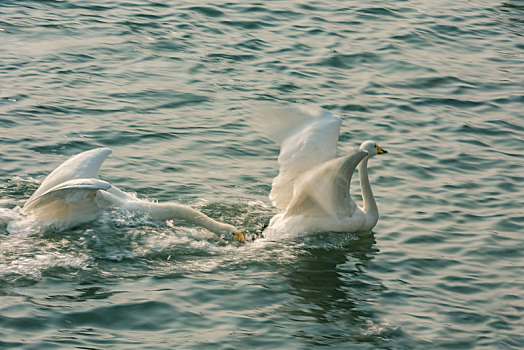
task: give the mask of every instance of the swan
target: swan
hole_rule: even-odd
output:
[[[188,206],[172,202],[157,203],[137,198],[119,189],[98,177],[99,170],[103,162],[113,151],[108,148],[97,148],[80,153],[66,160],[46,177],[39,187],[26,202],[21,210],[22,214],[33,215],[41,226],[51,226],[62,230],[95,220],[102,209],[114,207],[127,211],[135,211],[147,213],[152,219],[162,221],[173,219],[182,219],[207,229],[217,234],[232,234],[240,241],[245,240],[241,232],[234,226],[216,221],[202,213]]]
[[[282,211],[273,216],[264,232],[265,237],[274,234],[312,232],[355,232],[372,230],[378,221],[379,215],[378,208],[369,181],[367,167],[369,158],[388,152],[372,141],[364,141],[357,150],[341,157],[336,156],[341,118],[320,107],[295,104],[283,107],[261,107],[258,112],[261,117],[251,122],[252,126],[265,134],[274,141],[280,144],[279,162],[279,173],[273,180],[269,198],[273,206]],[[362,207],[357,206],[350,196],[351,177],[358,165],[363,203]]]

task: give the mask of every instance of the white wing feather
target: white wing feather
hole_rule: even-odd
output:
[[[52,225],[56,228],[60,229],[69,227],[93,220],[97,215],[100,209],[97,197],[98,191],[110,189],[111,185],[104,181],[97,179],[75,179],[60,184],[50,189],[38,197],[35,198],[24,207],[24,212],[33,214],[38,218],[41,225],[46,226]]]
[[[35,199],[40,197],[45,193],[56,186],[75,179],[97,179],[99,170],[103,162],[112,152],[112,150],[107,148],[99,148],[92,150],[86,151],[72,157],[67,160],[58,167],[46,177],[38,189],[33,193],[24,206],[23,210],[27,212],[28,208]]]
[[[28,212],[33,210],[39,206],[45,205],[52,201],[63,200],[64,204],[72,203],[83,200],[99,190],[108,190],[111,186],[108,182],[97,179],[75,179],[60,184],[50,189],[38,197],[35,198],[24,206],[24,211]]]
[[[281,144],[281,148],[278,160],[280,166],[278,176],[274,178],[271,191],[269,197],[275,207],[281,209],[286,209],[293,196],[293,186],[298,178],[305,172],[335,157],[337,152],[337,144],[341,119],[337,116],[328,111],[316,106],[293,105],[284,107],[278,107],[260,108],[259,118],[250,123],[257,129],[265,133],[269,138]]]

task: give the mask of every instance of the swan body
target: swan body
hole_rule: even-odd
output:
[[[80,153],[68,159],[47,176],[39,187],[27,201],[22,209],[23,214],[33,215],[41,226],[52,226],[61,230],[94,220],[103,209],[115,207],[122,210],[145,212],[156,220],[180,219],[185,220],[219,234],[234,234],[239,240],[243,240],[243,236],[234,226],[216,221],[202,213],[188,206],[172,202],[160,203],[139,199],[98,178],[99,169],[106,158],[113,152],[110,148],[99,148]]]
[[[292,233],[333,231],[338,232],[354,232],[371,230],[378,221],[378,209],[368,180],[367,165],[369,158],[386,152],[372,141],[363,142],[358,150],[341,157],[336,157],[338,137],[341,119],[337,116],[319,107],[300,105],[292,105],[285,107],[270,107],[263,110],[264,118],[254,122],[253,126],[281,145],[278,161],[280,167],[278,176],[274,178],[269,198],[274,206],[282,211],[272,218],[264,234],[269,235],[285,232]],[[358,207],[350,196],[351,177],[358,165],[364,206]]]

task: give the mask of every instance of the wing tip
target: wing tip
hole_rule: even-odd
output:
[[[324,125],[332,124],[337,127],[337,133],[342,121],[340,117],[328,110],[320,106],[313,104],[309,104],[291,103],[282,105],[276,103],[269,102],[265,103],[260,103],[251,107],[254,114],[247,122],[256,130],[262,133],[267,137],[277,143],[282,144],[283,141],[312,123],[320,122]]]
[[[108,156],[113,153],[113,150],[109,148],[105,147],[100,147],[102,148],[98,148],[91,150],[97,152],[98,152],[102,154],[107,154],[107,156]]]

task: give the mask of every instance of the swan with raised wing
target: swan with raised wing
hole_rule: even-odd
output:
[[[266,107],[260,109],[259,116],[250,123],[257,129],[264,133],[275,142],[280,143],[279,166],[279,174],[273,180],[269,197],[273,205],[282,211],[273,217],[264,232],[265,237],[285,232],[349,232],[370,231],[376,224],[379,217],[378,208],[369,181],[367,167],[369,159],[378,154],[388,153],[373,141],[364,141],[357,150],[341,157],[336,157],[338,138],[341,121],[339,117],[320,107],[295,104],[284,107]],[[350,196],[351,177],[358,165],[363,202],[363,207],[358,207]]]
[[[47,176],[39,187],[26,202],[22,209],[22,213],[33,215],[41,226],[51,226],[59,230],[64,230],[96,219],[103,209],[115,207],[122,210],[142,212],[146,213],[153,219],[161,221],[173,219],[181,219],[205,228],[217,234],[233,234],[238,240],[243,241],[243,236],[235,226],[219,222],[188,206],[172,202],[159,203],[137,198],[120,190],[106,181],[100,180],[98,176],[99,169],[106,158],[113,152],[109,148],[98,148],[80,153],[68,159]]]

